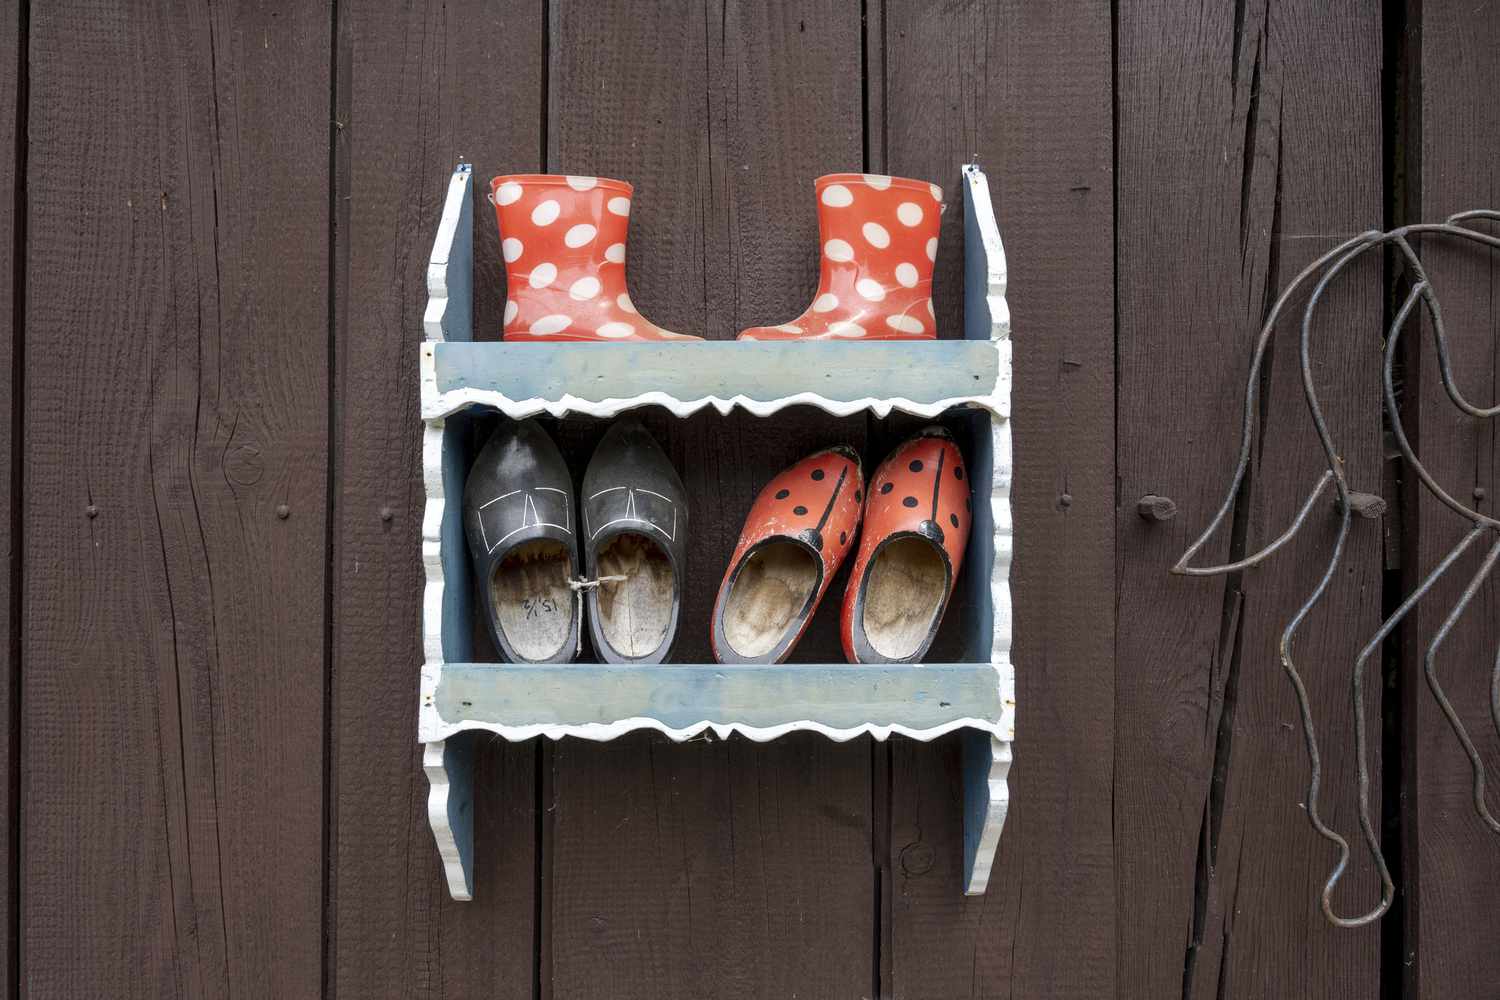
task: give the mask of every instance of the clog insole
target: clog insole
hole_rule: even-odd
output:
[[[916,653],[928,636],[942,604],[946,588],[946,575],[943,562],[935,546],[921,537],[905,537],[889,542],[875,556],[869,569],[863,605],[863,626],[869,645],[881,656],[893,661],[906,659]]]
[[[568,584],[571,562],[567,549],[556,541],[540,539],[521,544],[510,551],[496,567],[489,591],[501,630],[516,655],[525,660],[542,661],[555,657],[572,635],[574,600]]]
[[[605,639],[615,652],[625,657],[638,658],[655,652],[666,638],[672,617],[674,578],[673,568],[665,552],[651,540],[636,533],[623,533],[608,541],[597,554],[599,585],[596,597],[601,629]],[[613,576],[624,576],[625,580],[607,580]]]
[[[726,601],[723,617],[725,639],[737,654],[746,658],[764,655],[776,647],[793,624],[817,585],[818,569],[815,557],[803,547],[788,542],[773,542],[758,548],[745,562],[736,577]]]

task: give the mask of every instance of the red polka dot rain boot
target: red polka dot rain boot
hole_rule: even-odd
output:
[[[936,327],[931,298],[931,280],[943,204],[941,188],[924,181],[877,175],[835,174],[819,177],[815,183],[820,235],[820,280],[813,304],[800,316],[785,325],[749,328],[738,335],[741,340],[792,340],[846,338],[874,340],[935,339]]]
[[[859,458],[852,448],[842,445],[813,454],[779,474],[762,489],[750,511],[718,593],[711,624],[711,645],[720,663],[778,663],[786,659],[805,630],[823,596],[850,549],[859,524],[863,487]]]
[[[506,340],[569,341],[650,341],[702,339],[664,330],[640,316],[629,298],[625,276],[626,240],[633,187],[626,182],[604,178],[554,175],[508,175],[492,179],[490,198],[496,209],[508,284],[503,333]]]
[[[962,566],[970,529],[971,492],[963,457],[946,430],[932,426],[902,444],[881,465],[870,482],[860,546],[843,599],[840,634],[847,659],[856,663],[919,662],[932,644]]]

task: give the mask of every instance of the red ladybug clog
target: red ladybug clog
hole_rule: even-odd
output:
[[[717,661],[724,663],[776,663],[784,660],[800,638],[831,581],[851,549],[859,524],[864,485],[858,455],[849,446],[838,446],[810,455],[776,476],[762,490],[751,508],[718,593],[711,622],[711,642]]]
[[[932,426],[902,444],[881,464],[871,481],[864,513],[863,535],[842,604],[841,639],[848,660],[855,663],[915,662],[924,656],[934,639],[962,565],[970,528],[971,492],[963,457],[946,430]]]

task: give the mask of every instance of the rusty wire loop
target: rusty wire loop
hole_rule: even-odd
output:
[[[1369,813],[1368,731],[1364,706],[1365,665],[1403,619],[1480,538],[1489,534],[1497,539],[1435,635],[1424,656],[1424,673],[1429,688],[1469,758],[1473,772],[1473,799],[1476,812],[1491,830],[1500,834],[1500,824],[1485,804],[1483,764],[1476,747],[1437,678],[1436,653],[1500,561],[1500,522],[1459,502],[1436,482],[1413,450],[1401,421],[1393,374],[1400,334],[1419,303],[1430,319],[1441,384],[1455,408],[1480,420],[1500,414],[1500,404],[1480,408],[1466,400],[1454,378],[1441,306],[1433,285],[1408,238],[1415,235],[1452,237],[1500,250],[1500,237],[1472,228],[1464,223],[1500,221],[1500,212],[1483,209],[1457,213],[1441,223],[1416,224],[1383,232],[1372,230],[1352,237],[1311,262],[1283,290],[1270,309],[1255,342],[1248,375],[1238,460],[1224,499],[1207,526],[1170,570],[1177,575],[1206,576],[1239,572],[1265,562],[1299,533],[1331,483],[1335,487],[1340,525],[1324,574],[1282,631],[1279,648],[1282,667],[1295,693],[1310,766],[1306,811],[1315,833],[1336,846],[1340,855],[1321,892],[1321,908],[1334,926],[1357,927],[1379,919],[1391,906],[1395,889]],[[1406,465],[1437,500],[1470,523],[1471,528],[1379,628],[1355,659],[1351,680],[1360,835],[1381,879],[1381,899],[1369,912],[1346,918],[1334,912],[1332,896],[1349,863],[1350,843],[1322,820],[1319,804],[1322,766],[1312,709],[1305,685],[1293,658],[1293,645],[1300,627],[1325,595],[1340,565],[1351,526],[1352,505],[1343,463],[1328,427],[1314,384],[1310,352],[1312,320],[1327,288],[1352,262],[1371,250],[1393,244],[1407,268],[1413,285],[1387,330],[1383,364],[1383,399],[1392,435]],[[1304,307],[1300,328],[1299,363],[1303,393],[1327,465],[1286,530],[1256,552],[1233,562],[1210,566],[1188,565],[1220,528],[1233,510],[1251,460],[1262,365],[1282,312],[1305,282],[1320,273]],[[1490,716],[1500,735],[1500,653],[1497,649],[1490,685]]]

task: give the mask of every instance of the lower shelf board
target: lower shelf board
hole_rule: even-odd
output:
[[[760,742],[798,731],[812,731],[839,742],[867,734],[881,741],[895,734],[923,742],[962,730],[966,894],[984,893],[1005,817],[1014,726],[1014,678],[1010,664],[954,664],[608,665],[586,664],[540,665],[452,663],[425,666],[418,737],[427,745],[423,764],[430,782],[429,815],[453,898],[466,901],[473,895],[473,753],[477,733],[494,733],[508,740],[580,738],[603,742],[637,730],[654,730],[680,742],[710,730],[723,738],[735,733]]]

